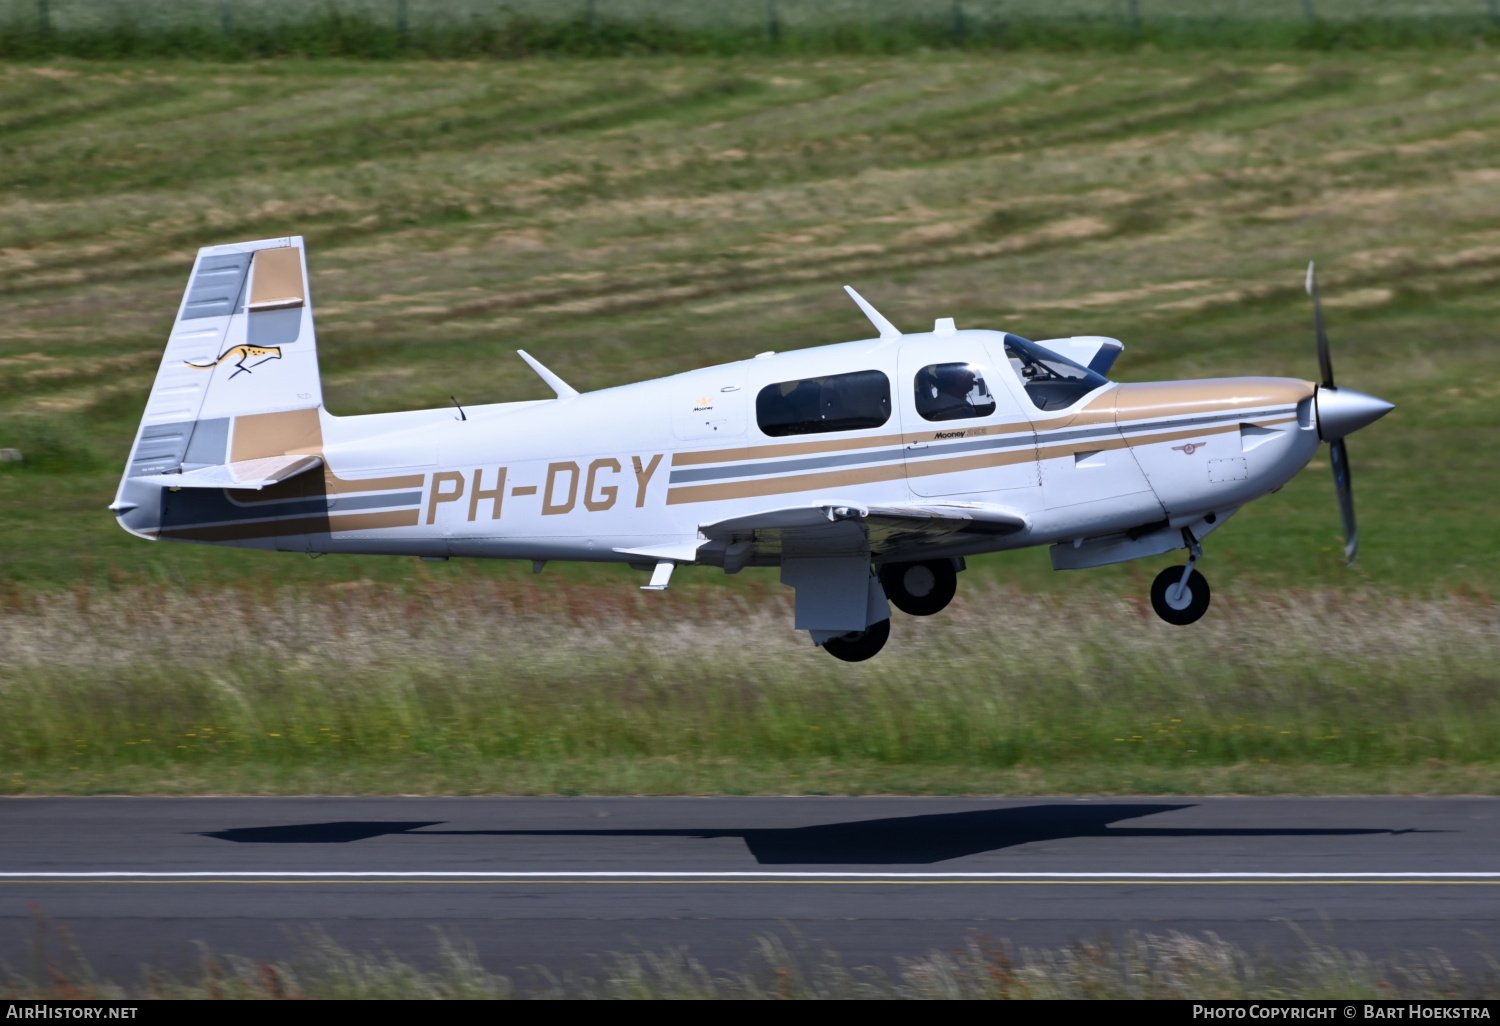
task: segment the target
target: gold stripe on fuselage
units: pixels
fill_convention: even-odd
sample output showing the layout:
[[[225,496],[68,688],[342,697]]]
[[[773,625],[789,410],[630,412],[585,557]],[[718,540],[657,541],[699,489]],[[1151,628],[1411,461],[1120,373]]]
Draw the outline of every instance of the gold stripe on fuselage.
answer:
[[[1164,420],[1182,416],[1227,413],[1239,409],[1293,406],[1316,393],[1316,384],[1294,379],[1243,377],[1194,381],[1123,384],[1114,390],[1117,420],[1123,429],[1128,429],[1128,421]]]
[[[1013,465],[1037,459],[1049,459],[1090,452],[1140,447],[1156,443],[1239,431],[1241,421],[1209,426],[1160,431],[1126,438],[1114,436],[1048,445],[1043,435],[1039,449],[1023,448],[953,457],[901,462],[874,467],[707,485],[681,486],[669,489],[667,505],[776,495],[918,477]],[[1263,415],[1243,422],[1263,426],[1293,421],[1294,417],[1267,417]]]
[[[808,490],[814,488],[837,488],[900,479],[907,475],[906,466],[903,462],[878,466],[789,477],[770,478],[721,484],[675,487],[668,490],[667,505],[774,495]]]
[[[329,470],[325,474],[326,491],[331,494],[342,494],[362,492],[408,489],[419,489],[423,487],[427,476],[423,473],[379,478],[361,479],[342,479]]]

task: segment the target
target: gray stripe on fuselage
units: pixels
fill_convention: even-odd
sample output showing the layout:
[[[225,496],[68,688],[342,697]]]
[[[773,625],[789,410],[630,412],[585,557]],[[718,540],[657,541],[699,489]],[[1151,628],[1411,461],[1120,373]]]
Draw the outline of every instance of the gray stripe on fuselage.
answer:
[[[836,467],[885,462],[900,458],[903,450],[897,447],[870,451],[829,456],[763,462],[724,467],[679,470],[671,472],[668,483],[674,484],[716,480],[737,477],[750,477]]]
[[[1138,422],[1128,422],[1117,424],[1117,429],[1122,432],[1152,431],[1166,429],[1176,429],[1238,421],[1251,421],[1271,414],[1282,413],[1296,408],[1283,406],[1269,409],[1247,409],[1221,414]]]
[[[932,457],[944,457],[952,454],[993,449],[1002,449],[1034,447],[1036,435],[1030,431],[965,441],[958,441],[948,444],[924,443],[928,448],[908,452],[908,458],[926,459]]]
[[[839,454],[829,456],[770,461],[732,466],[672,471],[668,484],[678,484],[738,477],[751,477],[885,462],[898,459],[909,452],[909,446],[904,445],[867,452]],[[952,444],[937,443],[939,447],[916,451],[924,458],[979,450],[1024,447],[1033,445],[1034,435],[1029,428],[1022,431],[964,441],[955,440]]]
[[[382,493],[354,496],[332,496],[325,498],[320,496],[310,500],[284,500],[280,503],[273,501],[264,502],[244,501],[226,495],[229,503],[235,507],[259,514],[262,510],[279,509],[283,506],[305,501],[316,502],[324,508],[335,511],[350,509],[366,509],[393,506],[419,505],[423,493],[419,490],[410,492]],[[332,506],[327,505],[330,498],[334,501]]]
[[[1279,410],[1254,412],[1241,410],[1230,413],[1119,424],[1107,424],[1075,429],[1044,432],[1039,434],[1039,443],[1044,446],[1102,438],[1119,438],[1124,432],[1139,433],[1209,426],[1225,423],[1257,419],[1270,413],[1283,412]],[[1126,435],[1127,442],[1132,435]]]

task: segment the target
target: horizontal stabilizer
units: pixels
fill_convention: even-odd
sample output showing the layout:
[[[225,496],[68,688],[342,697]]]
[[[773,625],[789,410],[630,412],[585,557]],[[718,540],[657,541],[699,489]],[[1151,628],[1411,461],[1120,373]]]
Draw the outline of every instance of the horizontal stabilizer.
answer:
[[[613,551],[626,555],[636,556],[656,561],[665,561],[675,563],[692,563],[696,558],[698,549],[703,542],[693,539],[678,542],[627,548],[623,547],[614,548]]]
[[[145,483],[168,487],[183,488],[261,490],[323,465],[322,457],[315,455],[285,455],[243,461],[208,467],[184,473],[144,476],[134,480]]]

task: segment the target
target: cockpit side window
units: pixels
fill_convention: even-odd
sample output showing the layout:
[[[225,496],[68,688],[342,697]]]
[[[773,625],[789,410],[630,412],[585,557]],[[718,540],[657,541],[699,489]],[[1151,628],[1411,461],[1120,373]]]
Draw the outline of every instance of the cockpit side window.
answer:
[[[932,364],[921,369],[914,378],[916,411],[927,421],[941,421],[987,417],[995,411],[996,403],[984,380],[981,368],[977,365],[966,363]]]
[[[877,369],[769,384],[758,393],[756,404],[757,421],[761,431],[770,436],[780,436],[853,430],[880,427],[889,420],[891,408],[890,385],[886,375]]]
[[[1017,335],[1006,333],[1005,338],[1006,356],[1023,385],[1028,396],[1039,410],[1047,411],[1067,408],[1095,389],[1108,383],[1108,379],[1096,372],[1080,365]]]

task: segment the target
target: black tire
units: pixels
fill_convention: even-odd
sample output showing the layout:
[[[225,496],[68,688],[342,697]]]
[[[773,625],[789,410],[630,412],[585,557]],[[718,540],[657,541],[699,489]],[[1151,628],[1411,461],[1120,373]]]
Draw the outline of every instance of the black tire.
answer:
[[[1154,580],[1151,589],[1151,600],[1153,608],[1161,619],[1175,625],[1189,625],[1200,619],[1209,608],[1211,595],[1208,583],[1201,573],[1195,570],[1190,575],[1187,582],[1188,595],[1186,604],[1176,609],[1168,600],[1168,590],[1181,581],[1183,568],[1171,567],[1162,571]]]
[[[951,560],[933,560],[923,562],[886,564],[880,567],[879,576],[887,597],[900,611],[912,616],[929,616],[941,611],[950,603],[956,593],[957,577]]]
[[[842,661],[849,662],[857,662],[866,660],[874,656],[885,646],[890,634],[890,621],[886,619],[870,625],[866,630],[847,634],[827,640],[822,646],[829,654]]]

